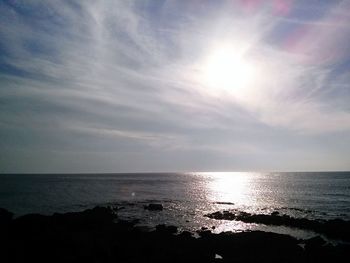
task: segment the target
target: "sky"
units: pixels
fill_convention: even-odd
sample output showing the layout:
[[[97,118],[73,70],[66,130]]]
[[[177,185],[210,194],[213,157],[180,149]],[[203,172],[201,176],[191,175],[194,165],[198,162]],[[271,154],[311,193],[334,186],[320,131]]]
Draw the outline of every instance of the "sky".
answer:
[[[313,171],[350,170],[350,1],[326,0],[266,0],[194,1],[154,0],[131,1],[0,0],[0,173],[44,173],[206,171]]]

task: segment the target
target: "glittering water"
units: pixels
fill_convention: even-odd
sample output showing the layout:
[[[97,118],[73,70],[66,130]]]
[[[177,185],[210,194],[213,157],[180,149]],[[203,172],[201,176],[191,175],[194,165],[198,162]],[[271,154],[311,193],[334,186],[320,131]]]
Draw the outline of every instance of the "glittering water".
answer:
[[[297,236],[299,230],[293,230],[280,227],[274,227],[231,221],[219,221],[203,217],[206,213],[222,210],[236,209],[253,213],[269,213],[276,211],[298,217],[304,217],[312,219],[325,219],[340,218],[350,220],[350,172],[329,172],[325,173],[195,173],[173,174],[85,174],[65,175],[61,174],[41,175],[0,175],[0,206],[10,210],[19,215],[30,213],[37,213],[50,214],[56,212],[77,211],[98,205],[116,205],[123,208],[119,211],[120,217],[127,219],[141,219],[140,224],[151,226],[161,223],[173,224],[179,226],[183,229],[196,230],[203,226],[211,227],[215,225],[215,231],[237,231],[251,229],[273,230],[279,232],[292,232]],[[162,203],[165,209],[161,212],[157,212],[145,210],[143,206],[150,203]]]

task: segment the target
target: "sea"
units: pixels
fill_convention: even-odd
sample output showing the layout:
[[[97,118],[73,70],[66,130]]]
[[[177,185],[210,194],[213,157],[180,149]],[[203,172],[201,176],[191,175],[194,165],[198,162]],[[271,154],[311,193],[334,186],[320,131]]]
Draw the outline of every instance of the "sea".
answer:
[[[317,234],[310,231],[279,226],[269,226],[258,224],[249,224],[238,221],[216,220],[203,216],[209,213],[226,210],[241,211],[258,214],[269,214],[275,211],[295,217],[322,220],[337,219],[350,220],[350,172],[273,172],[267,173],[245,172],[192,172],[188,173],[127,173],[105,174],[0,174],[0,206],[13,212],[16,217],[30,213],[49,214],[79,211],[97,206],[112,206],[118,208],[118,218],[126,220],[138,220],[138,227],[152,228],[159,224],[176,225],[179,229],[195,232],[205,226],[217,233],[225,231],[237,232],[241,231],[258,230],[287,234],[300,238],[308,238]],[[147,205],[152,203],[163,204],[163,211],[150,211],[143,208]]]

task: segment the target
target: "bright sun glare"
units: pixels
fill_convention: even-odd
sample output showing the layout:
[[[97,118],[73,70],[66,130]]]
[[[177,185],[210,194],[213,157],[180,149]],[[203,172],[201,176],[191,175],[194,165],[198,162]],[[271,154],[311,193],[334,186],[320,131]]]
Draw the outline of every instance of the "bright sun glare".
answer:
[[[221,91],[226,91],[235,94],[241,92],[250,85],[254,81],[255,75],[255,69],[252,63],[245,59],[243,55],[240,54],[230,47],[221,47],[213,50],[209,55],[206,60],[204,64],[203,71],[205,84],[211,88],[214,92]]]

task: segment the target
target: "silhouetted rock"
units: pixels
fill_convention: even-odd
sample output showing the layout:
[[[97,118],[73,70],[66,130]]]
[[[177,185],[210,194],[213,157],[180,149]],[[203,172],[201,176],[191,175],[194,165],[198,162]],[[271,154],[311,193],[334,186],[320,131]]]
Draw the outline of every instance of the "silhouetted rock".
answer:
[[[259,231],[235,233],[229,232],[215,234],[206,229],[198,231],[199,238],[193,237],[191,232],[184,231],[177,235],[177,226],[158,225],[155,231],[145,231],[139,227],[135,226],[135,222],[118,220],[113,209],[99,207],[74,213],[57,214],[46,216],[36,214],[26,215],[10,221],[5,231],[1,232],[0,239],[0,262],[55,262],[82,262],[87,263],[98,262],[102,263],[117,262],[189,262],[202,262],[206,263],[213,262],[290,262],[346,262],[350,256],[350,245],[333,246],[324,243],[322,238],[318,237],[304,241],[306,249],[302,249],[298,244],[300,241],[290,236]]]
[[[298,241],[294,238],[287,235],[257,231],[251,231],[253,232],[229,233],[212,234],[209,240],[211,240],[211,244],[214,248],[216,253],[222,256],[225,262],[303,262],[303,249],[298,246]]]
[[[205,215],[205,216],[213,219],[222,220],[234,220],[236,219],[236,215],[233,213],[228,212],[230,211],[224,211],[222,212],[218,211],[210,214]]]
[[[315,237],[308,239],[304,241],[305,245],[305,248],[306,250],[311,249],[319,248],[325,245],[326,243],[326,241],[322,238],[319,236],[315,236]]]
[[[319,235],[310,239],[302,241],[305,243],[305,257],[307,262],[348,262],[350,247],[349,245],[338,245],[334,246],[328,243],[323,239]]]
[[[179,236],[185,238],[192,238],[193,236],[191,232],[187,231],[184,231],[180,233]]]
[[[162,211],[163,209],[163,205],[161,204],[151,204],[144,206],[144,209],[152,211]]]
[[[234,205],[234,203],[230,202],[222,202],[218,201],[220,202],[215,202],[215,204],[228,205]]]
[[[177,233],[177,227],[175,226],[168,226],[164,224],[161,224],[156,226],[156,231],[164,233],[173,234]]]
[[[198,230],[197,232],[200,237],[207,237],[211,236],[212,233],[211,230],[209,230],[206,228],[203,229],[202,227],[202,230]]]
[[[12,221],[13,215],[14,214],[5,209],[1,208],[0,209],[0,228],[2,225],[6,225],[8,224]]]
[[[21,233],[31,235],[35,235],[38,233],[46,233],[47,231],[51,231],[55,226],[52,221],[52,217],[39,214],[28,214],[14,219],[12,225],[14,229],[17,233]]]
[[[56,224],[60,224],[65,226],[69,228],[80,229],[104,225],[111,224],[116,217],[116,213],[111,208],[101,207],[94,207],[96,208],[86,210],[81,212],[73,212],[61,214],[56,213],[52,217]]]

